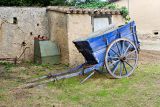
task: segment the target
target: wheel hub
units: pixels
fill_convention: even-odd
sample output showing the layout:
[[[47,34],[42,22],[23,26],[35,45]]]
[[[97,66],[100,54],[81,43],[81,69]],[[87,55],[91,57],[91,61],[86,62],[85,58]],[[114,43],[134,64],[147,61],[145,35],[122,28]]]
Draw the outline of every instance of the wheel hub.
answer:
[[[127,59],[126,58],[125,56],[120,56],[120,61],[123,62]]]

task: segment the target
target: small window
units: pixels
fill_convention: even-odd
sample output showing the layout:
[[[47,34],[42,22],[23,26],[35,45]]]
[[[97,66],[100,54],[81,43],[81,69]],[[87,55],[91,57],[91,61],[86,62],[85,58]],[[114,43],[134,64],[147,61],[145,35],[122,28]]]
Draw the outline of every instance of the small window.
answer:
[[[111,24],[111,17],[103,16],[105,17],[94,17],[92,18],[92,22],[93,32],[97,31],[101,29],[105,28]]]
[[[18,22],[17,17],[13,17],[13,24],[17,24]]]

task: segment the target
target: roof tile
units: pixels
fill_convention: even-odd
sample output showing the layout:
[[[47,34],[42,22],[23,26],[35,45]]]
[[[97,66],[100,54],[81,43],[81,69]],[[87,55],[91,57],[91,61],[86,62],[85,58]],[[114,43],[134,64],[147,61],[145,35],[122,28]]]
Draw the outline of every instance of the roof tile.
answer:
[[[118,10],[111,10],[106,8],[96,9],[87,9],[86,7],[86,9],[71,7],[57,6],[48,6],[47,9],[47,11],[53,11],[69,14],[88,14],[97,15],[101,14],[106,15],[104,14],[118,15],[120,14],[120,11]]]

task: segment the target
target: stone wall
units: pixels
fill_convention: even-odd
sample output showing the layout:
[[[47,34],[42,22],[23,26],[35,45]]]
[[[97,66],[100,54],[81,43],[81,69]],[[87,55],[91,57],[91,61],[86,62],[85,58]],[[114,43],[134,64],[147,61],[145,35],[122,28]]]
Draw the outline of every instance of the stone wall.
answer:
[[[69,19],[67,26],[68,24],[68,38],[69,54],[69,64],[71,64],[71,65],[84,63],[84,59],[82,55],[81,56],[81,52],[80,54],[77,49],[73,43],[72,41],[76,40],[76,39],[85,37],[89,35],[92,31],[91,16],[90,16],[87,14],[84,15],[80,14],[68,14],[68,21]]]
[[[0,7],[0,57],[17,57],[22,53],[26,46],[27,48],[24,55],[23,54],[22,59],[27,60],[32,60],[33,58],[33,47],[34,37],[39,35],[44,36],[48,36],[48,21],[46,12],[46,8],[41,8],[23,7]]]
[[[80,38],[87,35],[92,32],[91,17],[88,15],[83,15],[65,14],[57,12],[49,11],[48,11],[49,27],[50,35],[50,39],[58,44],[60,48],[61,52],[61,63],[74,65],[75,64],[79,64],[85,61],[83,57],[78,51],[74,45],[72,41],[76,39]]]
[[[112,23],[116,25],[117,26],[124,25],[125,23],[125,19],[120,15],[112,15]]]
[[[50,39],[58,44],[59,48],[60,48],[61,58],[61,62],[67,64],[69,61],[69,52],[68,41],[67,26],[67,15],[65,14],[60,13],[56,12],[48,11],[47,14],[48,12],[49,25]]]

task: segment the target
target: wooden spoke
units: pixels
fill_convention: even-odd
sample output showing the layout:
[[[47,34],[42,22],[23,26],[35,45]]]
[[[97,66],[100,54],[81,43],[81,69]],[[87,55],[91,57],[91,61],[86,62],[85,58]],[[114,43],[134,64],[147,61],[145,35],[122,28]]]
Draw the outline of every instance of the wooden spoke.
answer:
[[[125,42],[121,41],[122,45],[121,43],[121,56],[123,54],[124,48],[124,43]]]
[[[128,74],[128,72],[124,62],[123,61],[123,65],[125,72],[126,70],[126,74]]]
[[[126,54],[129,49],[131,45],[132,44],[129,44],[124,53],[125,56]]]
[[[122,62],[120,62],[120,76],[122,76],[123,69],[122,68]]]
[[[133,51],[132,51],[128,53],[126,53],[126,57],[130,55],[135,52],[137,51],[135,50]]]
[[[116,42],[116,45],[119,53],[120,56],[121,54],[121,53],[119,48],[117,44]]]
[[[119,56],[121,56],[119,54],[112,49],[111,49],[113,52]]]
[[[120,61],[118,60],[114,62],[109,65],[109,67],[113,66],[114,65],[118,62]]]
[[[136,58],[125,58],[128,60],[136,60]]]
[[[132,68],[133,68],[132,64],[131,66],[127,61],[123,61]]]
[[[120,62],[117,62],[116,66],[113,68],[113,74],[115,74],[115,73],[118,68],[118,66]]]

